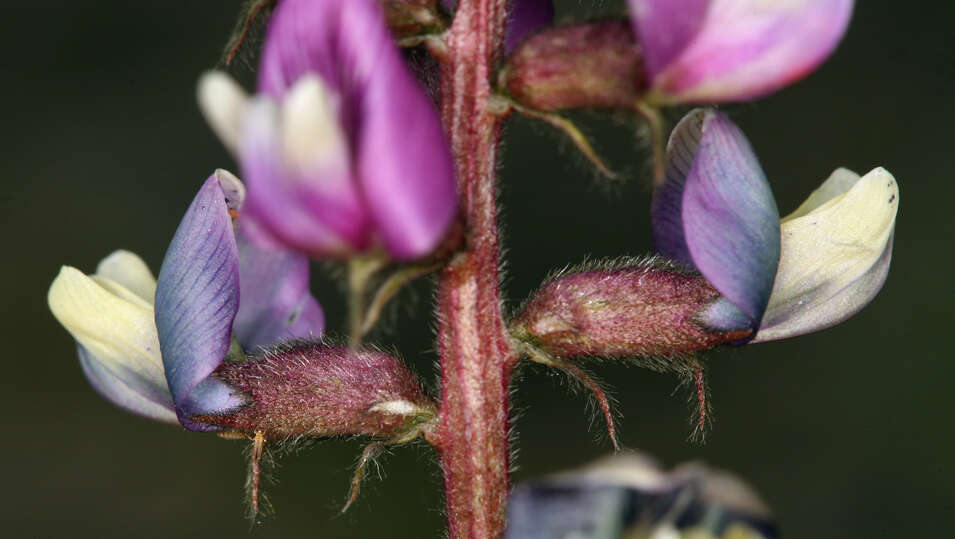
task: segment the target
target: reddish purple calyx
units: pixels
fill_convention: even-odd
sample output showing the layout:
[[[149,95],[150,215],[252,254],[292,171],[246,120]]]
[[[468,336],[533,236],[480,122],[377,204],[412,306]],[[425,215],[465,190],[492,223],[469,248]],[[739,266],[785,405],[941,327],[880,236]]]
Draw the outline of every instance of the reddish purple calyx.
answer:
[[[511,324],[511,333],[556,357],[597,356],[611,358],[637,357],[674,358],[745,338],[750,331],[714,332],[705,328],[696,321],[696,316],[721,296],[701,275],[686,272],[669,265],[655,264],[651,262],[618,267],[599,268],[564,274],[548,281],[535,293]]]
[[[232,413],[193,418],[198,421],[246,433],[260,433],[270,441],[299,437],[322,437],[364,435],[385,439],[412,437],[434,418],[436,407],[412,372],[398,359],[388,354],[371,350],[357,350],[311,342],[302,341],[285,345],[244,362],[225,362],[214,372],[216,377],[247,396],[248,404]]]
[[[646,90],[647,84],[642,55],[628,24],[623,21],[602,21],[577,24],[544,30],[527,39],[509,58],[499,80],[499,85],[520,104],[534,109],[550,111],[584,107],[609,108],[631,108]]]

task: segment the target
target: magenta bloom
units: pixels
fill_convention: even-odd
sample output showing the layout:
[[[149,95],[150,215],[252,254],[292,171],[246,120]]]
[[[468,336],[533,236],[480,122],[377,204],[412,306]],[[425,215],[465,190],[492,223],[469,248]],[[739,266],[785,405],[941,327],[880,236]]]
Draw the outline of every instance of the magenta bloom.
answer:
[[[411,259],[427,255],[441,241],[457,210],[457,197],[451,153],[434,105],[405,65],[385,24],[380,3],[374,0],[284,0],[277,8],[270,23],[259,73],[259,94],[249,99],[225,74],[209,74],[200,82],[200,102],[212,125],[228,147],[237,154],[249,192],[243,216],[243,228],[259,245],[291,248],[318,257],[339,257],[382,248],[394,259]]]
[[[651,84],[649,100],[661,103],[714,103],[747,100],[771,93],[807,75],[831,54],[846,30],[853,6],[853,0],[628,0],[633,27],[643,51]]]

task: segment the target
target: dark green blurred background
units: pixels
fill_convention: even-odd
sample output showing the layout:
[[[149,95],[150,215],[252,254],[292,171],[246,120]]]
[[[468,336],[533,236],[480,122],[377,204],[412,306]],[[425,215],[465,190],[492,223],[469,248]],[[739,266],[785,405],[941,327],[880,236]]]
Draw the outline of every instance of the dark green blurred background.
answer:
[[[91,272],[99,259],[119,247],[134,250],[155,269],[194,191],[215,167],[235,167],[198,113],[193,93],[198,74],[214,65],[236,17],[236,1],[5,2],[0,30],[3,107],[0,214],[6,253],[0,276],[4,337],[2,386],[4,429],[0,452],[0,527],[4,537],[442,537],[440,478],[434,455],[426,446],[400,448],[382,462],[385,480],[369,480],[356,507],[337,517],[360,444],[330,440],[279,462],[278,484],[268,489],[279,514],[251,531],[243,517],[244,445],[149,422],[119,411],[95,395],[79,371],[72,340],[47,311],[45,290],[63,263]],[[948,537],[955,512],[953,310],[953,247],[955,48],[953,3],[861,0],[846,40],[831,60],[807,80],[765,100],[728,109],[750,137],[773,184],[781,212],[787,213],[838,165],[863,173],[880,164],[896,175],[902,191],[892,271],[881,295],[854,319],[817,335],[710,354],[711,385],[717,420],[705,446],[690,444],[686,395],[674,378],[634,368],[601,366],[596,373],[612,383],[624,419],[620,427],[625,445],[650,452],[668,465],[697,457],[747,477],[776,511],[787,537]],[[644,255],[650,249],[645,154],[632,136],[634,121],[591,114],[579,116],[613,166],[627,172],[627,181],[616,186],[599,181],[569,146],[547,128],[517,118],[508,122],[503,154],[502,197],[507,254],[505,295],[513,306],[551,269],[592,256]],[[516,481],[579,465],[610,450],[599,419],[590,431],[586,399],[543,370],[529,368],[516,386]],[[392,333],[379,335],[379,343],[394,344],[430,384],[434,381],[429,286],[423,282],[396,312]],[[316,273],[315,286],[333,330],[341,331],[341,301],[327,273]],[[619,11],[619,3],[569,0],[560,4],[559,18]]]

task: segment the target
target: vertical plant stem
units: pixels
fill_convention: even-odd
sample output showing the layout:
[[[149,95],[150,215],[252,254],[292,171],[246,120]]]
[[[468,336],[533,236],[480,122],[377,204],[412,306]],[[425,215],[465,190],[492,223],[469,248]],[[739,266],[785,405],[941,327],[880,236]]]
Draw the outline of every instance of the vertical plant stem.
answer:
[[[441,398],[438,427],[429,437],[438,449],[443,470],[449,538],[497,538],[503,533],[509,480],[508,413],[508,382],[517,357],[510,344],[501,311],[499,284],[500,251],[496,201],[496,148],[500,132],[500,117],[492,110],[490,77],[504,40],[505,0],[460,0],[453,24],[446,36],[446,53],[442,58],[442,116],[455,156],[459,189],[467,230],[466,248],[442,271],[439,284],[437,314],[439,322],[438,348],[441,361]]]

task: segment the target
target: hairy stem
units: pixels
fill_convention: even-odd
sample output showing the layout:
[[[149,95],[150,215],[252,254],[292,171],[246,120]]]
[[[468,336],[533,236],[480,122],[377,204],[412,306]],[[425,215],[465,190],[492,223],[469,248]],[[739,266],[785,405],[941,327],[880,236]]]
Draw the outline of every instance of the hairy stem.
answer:
[[[446,50],[442,58],[442,116],[455,156],[459,190],[467,231],[467,246],[441,273],[438,292],[438,347],[441,363],[441,399],[437,429],[428,438],[437,447],[443,470],[449,538],[494,538],[503,535],[509,479],[508,412],[508,384],[517,357],[510,345],[501,310],[499,283],[500,252],[496,200],[496,150],[502,118],[493,110],[491,84],[493,69],[502,48],[506,5],[504,0],[460,0],[454,21],[446,36]]]

